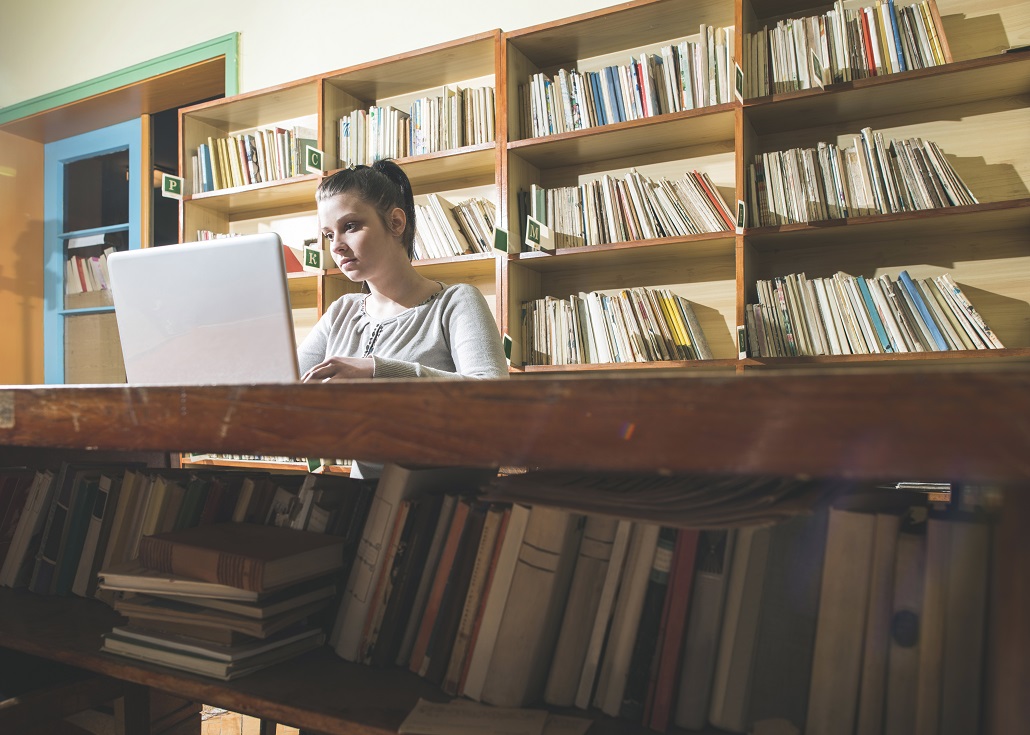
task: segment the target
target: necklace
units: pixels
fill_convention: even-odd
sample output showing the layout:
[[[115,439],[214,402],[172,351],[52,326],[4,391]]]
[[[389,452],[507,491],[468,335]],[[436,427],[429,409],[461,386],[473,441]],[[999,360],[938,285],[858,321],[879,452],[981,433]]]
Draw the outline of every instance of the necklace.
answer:
[[[372,356],[376,344],[383,330],[383,322],[376,323],[366,341],[362,357],[366,358]],[[444,289],[443,283],[437,281],[441,289],[430,296],[417,306],[423,306],[437,297]],[[367,316],[366,305],[367,297],[361,301],[361,312]]]
[[[375,345],[383,329],[383,325],[380,321],[374,327],[367,339],[362,357],[366,358],[371,356],[375,347]]]

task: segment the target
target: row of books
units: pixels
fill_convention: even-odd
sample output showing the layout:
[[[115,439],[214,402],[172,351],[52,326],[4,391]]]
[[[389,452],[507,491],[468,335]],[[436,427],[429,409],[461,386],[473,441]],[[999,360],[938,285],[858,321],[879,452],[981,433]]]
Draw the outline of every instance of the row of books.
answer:
[[[93,292],[104,290],[110,291],[110,279],[107,263],[107,258],[109,254],[116,251],[115,246],[109,246],[97,255],[84,255],[70,254],[65,263],[65,294],[70,295]]]
[[[149,535],[224,521],[282,524],[284,507],[293,527],[338,533],[347,516],[342,506],[332,507],[323,498],[326,484],[343,487],[359,481],[345,477],[320,475],[276,475],[255,472],[224,473],[78,462],[62,462],[58,467],[10,471],[26,483],[17,493],[17,525],[5,530],[12,542],[5,548],[0,569],[0,586],[25,587],[39,594],[93,596],[98,571],[133,563],[137,559],[141,540]],[[293,510],[299,498],[306,503],[299,522]]]
[[[411,144],[408,155],[415,156],[486,143],[494,142],[495,120],[494,87],[459,88],[444,87],[439,97],[432,98],[426,97],[414,101],[410,108]]]
[[[317,134],[313,129],[301,126],[260,129],[217,138],[209,137],[207,143],[201,143],[191,161],[192,194],[286,179],[307,173],[305,163],[307,146],[317,147]]]
[[[341,166],[369,165],[381,159],[414,156],[494,141],[495,117],[494,88],[488,87],[451,89],[445,86],[440,97],[415,99],[407,113],[390,106],[371,106],[367,109],[356,109],[339,120],[339,155]]]
[[[949,274],[925,278],[913,278],[903,269],[895,279],[884,273],[874,279],[840,273],[824,278],[808,278],[801,273],[756,282],[758,303],[746,305],[745,326],[749,355],[762,357],[808,355],[872,354],[1003,348],[1003,344],[982,318],[962,290]]]
[[[680,528],[586,514],[577,551],[568,551],[560,522],[541,546],[559,558],[534,574],[534,586],[517,588],[531,599],[508,602],[537,627],[521,631],[523,644],[543,634],[545,650],[528,696],[497,698],[504,703],[524,703],[538,696],[556,706],[594,707],[663,732],[670,724],[692,731],[712,726],[728,732],[755,732],[762,721],[785,720],[782,732],[843,733],[977,732],[980,696],[978,686],[983,657],[990,529],[983,509],[968,511],[964,500],[938,510],[924,491],[895,488],[827,488],[819,510],[727,529],[706,528],[704,511]],[[694,483],[685,478],[647,480],[618,478],[546,480],[513,475],[514,497],[544,498],[560,504],[570,488],[610,500],[613,511],[635,505],[636,491],[653,489],[666,507],[688,505],[697,484],[696,508],[761,494],[754,486],[747,492],[709,477]],[[917,719],[925,724],[954,720],[956,730],[914,727]],[[563,606],[560,621],[548,628],[541,620]]]
[[[901,735],[911,733],[970,733],[982,731],[982,691],[980,685],[985,658],[992,521],[976,494],[989,488],[964,487],[948,508],[867,508],[861,503],[840,503],[830,509],[815,627],[805,732]]]
[[[748,167],[749,219],[753,226],[771,226],[884,213],[903,212],[975,204],[977,200],[936,143],[917,138],[885,140],[882,134],[867,127],[853,138],[853,144],[846,147],[820,142],[816,148],[801,148],[758,154]]]
[[[526,302],[522,306],[523,359],[526,365],[598,364],[679,360],[712,359],[712,354],[691,302],[668,289],[635,287],[612,294],[596,292],[574,294],[565,299],[546,297]]]
[[[609,66],[599,71],[581,71],[561,69],[551,77],[541,72],[531,75],[527,84],[519,85],[521,132],[525,138],[551,135],[729,102],[733,100],[733,26],[722,28],[701,24],[698,42],[686,41],[660,48],[660,54],[643,53],[626,64]]]
[[[520,220],[524,221],[527,214],[549,228],[555,249],[668,237],[678,237],[709,232],[732,231],[735,226],[733,215],[718,189],[706,173],[694,170],[677,179],[662,177],[654,179],[632,170],[620,178],[609,175],[576,186],[547,189],[533,184],[528,192],[519,192]]]
[[[829,84],[946,64],[944,32],[935,20],[930,4],[925,0],[906,7],[897,7],[894,0],[876,0],[875,5],[847,8],[838,0],[833,8],[820,15],[782,19],[773,27],[766,26],[756,32],[744,35],[745,97],[760,97],[783,92],[824,87]]]
[[[429,194],[425,205],[416,203],[416,222],[414,246],[415,260],[450,257],[474,253],[488,253],[493,251],[493,234],[496,218],[496,207],[492,201],[479,197],[473,197],[452,205],[437,194]]]

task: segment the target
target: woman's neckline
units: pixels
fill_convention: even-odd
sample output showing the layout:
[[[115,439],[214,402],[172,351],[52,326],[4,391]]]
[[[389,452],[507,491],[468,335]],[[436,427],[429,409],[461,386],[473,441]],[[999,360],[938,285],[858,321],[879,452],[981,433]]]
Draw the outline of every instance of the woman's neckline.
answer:
[[[370,313],[367,309],[367,304],[368,298],[372,295],[371,293],[365,294],[360,303],[361,314],[373,321],[380,322],[386,322],[399,317],[412,311],[428,304],[437,298],[446,290],[447,286],[442,282],[437,280],[433,282],[439,285],[439,289],[431,294],[421,302],[413,306],[408,307],[397,313],[387,317],[380,318]]]

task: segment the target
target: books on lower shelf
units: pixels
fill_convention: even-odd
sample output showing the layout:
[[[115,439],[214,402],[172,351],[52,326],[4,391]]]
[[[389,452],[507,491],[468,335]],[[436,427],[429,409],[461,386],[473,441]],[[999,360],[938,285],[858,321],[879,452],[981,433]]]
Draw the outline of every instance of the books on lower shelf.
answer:
[[[715,232],[732,232],[735,227],[734,217],[724,198],[707,173],[696,170],[688,172],[680,179],[652,178],[643,175],[634,169],[620,178],[609,175],[576,186],[545,189],[533,185],[531,190],[520,194],[520,221],[526,221],[527,214],[550,229],[556,249],[670,237],[680,237]]]
[[[745,306],[745,318],[749,355],[759,357],[818,355],[876,354],[1003,348],[1003,344],[983,319],[960,287],[949,274],[913,279],[907,271],[901,271],[895,279],[884,273],[874,279],[837,272],[833,277],[809,278],[803,273],[757,281],[758,303]]]
[[[419,98],[413,101],[406,112],[390,106],[373,105],[365,109],[355,109],[339,120],[340,166],[370,165],[380,159],[416,156],[492,142],[495,136],[495,116],[494,89],[490,87],[465,88],[444,86],[439,96]]]
[[[734,26],[716,27],[701,23],[697,41],[685,41],[661,47],[659,54],[643,53],[625,64],[608,66],[596,71],[581,71],[561,69],[554,75],[539,73],[531,75],[527,83],[519,85],[522,138],[530,138],[568,132],[730,102],[735,99],[733,90]]]
[[[821,142],[815,147],[758,153],[748,167],[748,222],[756,227],[922,210],[979,203],[935,142],[916,137],[886,140],[882,134],[866,127],[847,144]]]
[[[744,37],[743,62],[745,73],[745,97],[762,97],[770,94],[823,87],[828,84],[942,65],[952,60],[935,2],[926,0],[905,6],[892,0],[881,0],[864,7],[846,7],[838,0],[831,9],[819,15],[782,19]]]
[[[574,294],[565,299],[546,297],[524,303],[522,327],[523,351],[526,365],[550,365],[595,364],[681,360],[712,359],[712,354],[691,302],[666,288],[634,287],[615,294],[596,292]]]
[[[493,252],[493,233],[496,220],[496,207],[493,202],[481,197],[474,197],[452,204],[438,194],[427,194],[425,205],[416,200],[414,260],[422,260],[460,256],[465,254]]]

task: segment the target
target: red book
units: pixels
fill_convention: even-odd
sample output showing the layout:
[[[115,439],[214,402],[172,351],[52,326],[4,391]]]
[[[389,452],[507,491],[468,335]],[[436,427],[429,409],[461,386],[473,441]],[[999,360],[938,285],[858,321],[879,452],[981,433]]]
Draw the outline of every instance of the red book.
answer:
[[[726,223],[730,230],[735,230],[736,223],[727,211],[724,203],[721,197],[711,184],[710,179],[705,175],[696,170],[690,173],[698,183],[721,217]]]
[[[287,273],[303,272],[304,270],[302,263],[290,246],[283,244],[284,259]]]
[[[433,583],[426,603],[409,663],[409,668],[412,672],[420,674],[425,656],[444,593],[450,570],[453,564],[468,514],[471,508],[467,501],[462,500],[456,506],[444,547],[436,570],[425,569],[423,574],[434,574]]]
[[[659,643],[657,649],[660,653],[645,703],[644,724],[660,732],[666,732],[673,706],[675,690],[678,682],[679,668],[693,582],[699,533],[696,529],[679,529],[670,569],[670,579],[659,629]]]
[[[862,38],[870,76],[877,75],[875,59],[872,46],[868,17],[865,12],[859,11],[861,18]]]

